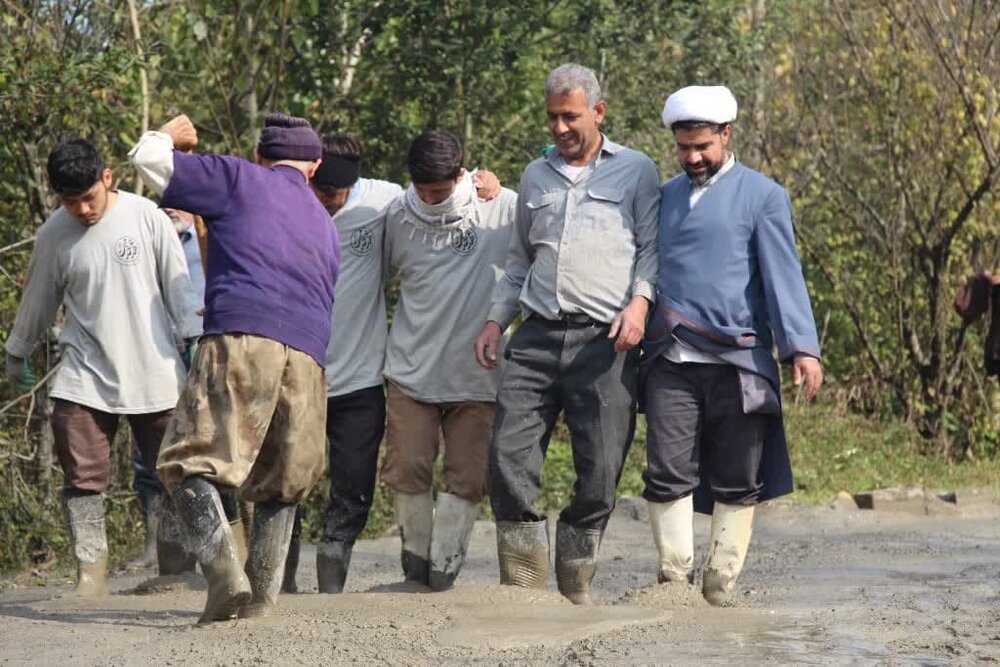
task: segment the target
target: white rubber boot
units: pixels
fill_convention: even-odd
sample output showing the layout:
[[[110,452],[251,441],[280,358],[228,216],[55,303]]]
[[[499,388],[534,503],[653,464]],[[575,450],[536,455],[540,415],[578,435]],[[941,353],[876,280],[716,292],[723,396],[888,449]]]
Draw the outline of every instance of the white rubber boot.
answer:
[[[62,494],[62,501],[70,533],[73,553],[77,562],[77,582],[74,594],[81,597],[99,597],[108,595],[108,582],[107,545],[103,494],[70,491],[64,490]]]
[[[708,602],[715,606],[727,606],[731,604],[733,590],[743,567],[751,536],[754,511],[754,506],[727,505],[716,501],[713,512],[709,557],[703,576],[703,595]]]
[[[649,517],[654,539],[659,554],[658,583],[679,582],[691,583],[693,579],[693,559],[694,555],[693,534],[693,497],[689,495],[682,498],[662,503],[648,502]]]
[[[446,492],[440,492],[437,497],[430,551],[429,584],[434,591],[443,591],[452,587],[464,562],[478,510],[478,504]]]
[[[428,585],[430,552],[433,523],[434,506],[432,493],[429,489],[426,493],[412,494],[395,492],[394,497],[395,513],[400,530],[401,542],[401,563],[406,581],[414,581]]]

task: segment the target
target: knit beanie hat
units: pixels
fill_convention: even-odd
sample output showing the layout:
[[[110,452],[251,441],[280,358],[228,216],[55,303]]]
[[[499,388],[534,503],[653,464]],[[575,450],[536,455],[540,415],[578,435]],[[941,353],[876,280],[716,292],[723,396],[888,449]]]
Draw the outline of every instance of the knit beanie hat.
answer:
[[[265,116],[265,120],[258,147],[258,152],[262,157],[272,160],[285,160],[312,161],[322,158],[322,144],[320,138],[312,128],[308,120],[280,113],[270,113]]]

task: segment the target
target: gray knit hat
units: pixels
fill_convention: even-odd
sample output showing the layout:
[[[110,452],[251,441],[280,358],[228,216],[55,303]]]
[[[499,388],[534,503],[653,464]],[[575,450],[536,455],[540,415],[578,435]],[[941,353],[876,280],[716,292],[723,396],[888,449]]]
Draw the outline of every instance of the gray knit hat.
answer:
[[[286,160],[313,161],[322,157],[322,143],[319,137],[306,119],[287,115],[282,113],[271,113],[266,115],[264,126],[258,146],[258,152],[262,157],[273,160]]]

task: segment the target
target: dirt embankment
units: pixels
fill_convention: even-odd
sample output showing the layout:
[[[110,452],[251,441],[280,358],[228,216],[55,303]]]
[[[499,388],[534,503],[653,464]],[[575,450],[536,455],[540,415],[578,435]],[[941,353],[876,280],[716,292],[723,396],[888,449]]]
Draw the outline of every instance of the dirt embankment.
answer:
[[[276,617],[194,627],[205,597],[198,578],[181,587],[162,587],[146,595],[129,593],[150,574],[114,577],[111,597],[85,602],[65,596],[70,587],[12,588],[0,594],[0,658],[7,663],[139,664],[354,663],[445,664],[457,663],[670,664],[718,662],[771,663],[971,662],[1000,660],[1000,507],[990,493],[959,493],[957,506],[882,503],[873,510],[810,508],[788,503],[771,504],[760,512],[736,608],[718,609],[707,606],[694,587],[655,585],[655,555],[642,502],[623,500],[607,531],[595,586],[596,608],[574,608],[553,591],[539,592],[497,586],[495,535],[491,523],[477,523],[469,562],[453,592],[433,594],[399,584],[398,541],[390,537],[357,544],[346,595],[315,595],[314,548],[303,548],[299,595],[282,596]],[[702,555],[709,525],[706,517],[696,520],[697,544]]]

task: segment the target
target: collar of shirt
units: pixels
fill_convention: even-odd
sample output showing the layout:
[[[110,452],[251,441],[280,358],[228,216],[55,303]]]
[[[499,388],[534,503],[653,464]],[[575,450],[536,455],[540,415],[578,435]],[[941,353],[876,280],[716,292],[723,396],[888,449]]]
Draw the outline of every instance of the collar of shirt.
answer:
[[[592,170],[607,156],[612,156],[624,149],[624,147],[610,140],[601,132],[602,143],[601,148],[595,158],[586,167]],[[561,153],[554,147],[546,152],[545,159],[556,171],[565,175],[563,168],[568,166]]]
[[[693,208],[695,205],[707,191],[712,186],[728,172],[731,170],[735,163],[735,154],[731,154],[729,158],[716,174],[711,177],[708,181],[701,186],[693,187],[690,194],[689,207]]]

